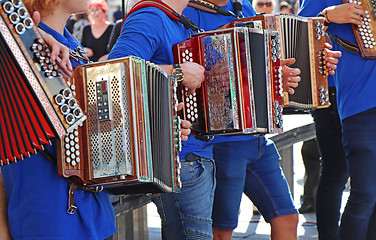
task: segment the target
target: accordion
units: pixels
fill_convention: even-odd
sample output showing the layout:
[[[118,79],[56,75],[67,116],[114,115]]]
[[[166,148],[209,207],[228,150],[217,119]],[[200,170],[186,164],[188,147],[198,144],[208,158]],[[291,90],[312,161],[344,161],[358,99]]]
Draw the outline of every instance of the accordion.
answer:
[[[366,17],[362,18],[363,25],[358,25],[352,24],[352,28],[359,47],[361,53],[364,58],[372,59],[376,59],[376,43],[375,39],[376,33],[376,2],[372,0],[343,0],[344,3],[354,3],[358,4],[362,6],[366,12]]]
[[[173,46],[175,62],[182,63],[189,61],[198,63],[205,67],[205,80],[200,88],[192,95],[187,95],[187,90],[182,85],[178,91],[178,95],[184,106],[181,117],[192,122],[192,131],[197,134],[208,135],[231,135],[265,133],[275,133],[282,132],[282,105],[283,101],[279,47],[279,37],[277,31],[243,28],[230,28],[194,34],[189,40]]]
[[[284,102],[284,106],[289,106],[296,109],[308,110],[309,109],[324,108],[329,106],[328,86],[327,81],[328,71],[326,67],[325,54],[325,36],[323,18],[313,17],[315,18],[307,18],[286,14],[266,14],[253,17],[235,20],[231,23],[224,26],[224,28],[236,26],[243,27],[277,30],[280,34],[281,54],[283,59],[291,58],[295,58],[296,62],[291,66],[301,69],[301,80],[293,95],[289,95],[285,94]]]
[[[176,81],[158,67],[141,59],[134,57],[128,57],[99,63],[83,65],[76,67],[72,81],[81,91],[77,93],[77,97],[87,115],[87,119],[80,128],[74,131],[61,140],[58,149],[58,167],[60,175],[87,186],[102,186],[111,193],[116,194],[131,193],[166,192],[177,191],[181,188],[179,152],[181,147],[179,131],[180,121],[177,115]]]
[[[76,129],[86,118],[75,97],[75,86],[60,76],[59,68],[50,58],[50,52],[40,35],[22,2],[23,1],[10,1],[0,0],[0,7],[0,112],[0,165],[12,163],[34,154],[39,150],[43,150],[45,146],[50,145],[52,139],[59,139]]]

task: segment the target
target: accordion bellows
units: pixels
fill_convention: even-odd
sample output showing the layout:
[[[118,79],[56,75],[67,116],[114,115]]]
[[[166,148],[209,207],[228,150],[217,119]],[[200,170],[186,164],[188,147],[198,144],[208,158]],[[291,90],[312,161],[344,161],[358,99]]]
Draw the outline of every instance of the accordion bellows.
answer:
[[[33,23],[22,1],[2,1],[0,3],[0,63],[0,109],[1,113],[0,118],[0,165],[12,163],[34,154],[39,150],[43,150],[45,146],[50,145],[52,139],[58,139],[77,128],[86,118],[75,97],[75,88],[60,77],[59,67],[50,59],[50,52]]]

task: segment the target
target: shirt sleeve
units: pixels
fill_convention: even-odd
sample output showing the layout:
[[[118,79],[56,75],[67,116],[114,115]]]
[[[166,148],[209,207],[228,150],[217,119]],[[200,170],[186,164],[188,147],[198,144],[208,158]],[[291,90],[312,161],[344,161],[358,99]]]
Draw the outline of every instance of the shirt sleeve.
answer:
[[[155,12],[146,10],[146,8],[133,13],[129,16],[124,23],[122,28],[121,33],[117,41],[111,51],[108,59],[111,59],[129,56],[134,56],[142,58],[146,60],[150,60],[153,56],[157,49],[161,38],[160,38],[164,33],[164,28],[162,25],[162,21],[159,15]]]

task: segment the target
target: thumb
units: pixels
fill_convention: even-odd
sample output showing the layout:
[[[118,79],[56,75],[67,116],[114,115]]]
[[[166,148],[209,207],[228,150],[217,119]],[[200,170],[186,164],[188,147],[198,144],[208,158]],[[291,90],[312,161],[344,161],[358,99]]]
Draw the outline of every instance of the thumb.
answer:
[[[33,14],[32,18],[35,24],[35,26],[38,26],[40,22],[40,13],[38,11],[34,11]]]
[[[280,62],[281,66],[290,65],[294,64],[296,60],[295,58],[291,58],[287,59],[281,59]]]

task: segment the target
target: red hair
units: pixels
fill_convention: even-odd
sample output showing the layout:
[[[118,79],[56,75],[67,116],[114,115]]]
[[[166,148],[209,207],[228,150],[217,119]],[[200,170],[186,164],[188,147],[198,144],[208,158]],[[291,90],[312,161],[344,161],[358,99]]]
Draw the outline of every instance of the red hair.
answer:
[[[30,14],[32,15],[34,11],[37,11],[41,13],[42,15],[42,12],[46,12],[47,11],[52,12],[57,5],[59,5],[61,0],[25,0],[23,1]]]
[[[104,0],[90,0],[88,3],[88,7],[89,11],[93,6],[99,7],[106,15],[108,11],[108,5],[106,1]]]

